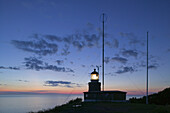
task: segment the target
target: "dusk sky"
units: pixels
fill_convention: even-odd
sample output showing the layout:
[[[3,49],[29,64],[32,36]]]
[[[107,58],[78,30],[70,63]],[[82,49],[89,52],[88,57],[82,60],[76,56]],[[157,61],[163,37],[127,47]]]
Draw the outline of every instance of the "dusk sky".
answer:
[[[105,23],[105,90],[118,90],[125,91],[130,95],[145,95],[146,83],[146,41],[147,31],[149,31],[149,93],[157,92],[170,86],[170,0],[0,0],[0,68],[0,94],[6,94],[12,92],[50,93],[55,93],[80,94],[88,90],[88,83],[90,80],[90,74],[96,66],[102,66],[102,53],[102,29],[101,14],[104,13],[107,15],[107,19]],[[102,81],[102,68],[100,67],[99,79]]]

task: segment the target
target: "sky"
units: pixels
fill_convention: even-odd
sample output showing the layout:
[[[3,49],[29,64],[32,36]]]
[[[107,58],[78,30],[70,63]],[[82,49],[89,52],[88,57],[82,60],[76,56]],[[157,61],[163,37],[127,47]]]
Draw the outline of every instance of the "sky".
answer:
[[[88,91],[88,82],[90,82],[90,73],[99,65],[99,81],[102,82],[102,67],[102,23],[101,16],[103,12],[106,16],[105,25],[105,90],[115,90],[126,91],[128,95],[145,95],[146,85],[146,45],[147,33],[148,31],[149,43],[149,94],[160,91],[170,86],[170,43],[169,45],[170,39],[170,1],[168,0],[0,0],[0,53],[0,94],[21,93],[51,93],[74,94],[82,94],[83,92]]]

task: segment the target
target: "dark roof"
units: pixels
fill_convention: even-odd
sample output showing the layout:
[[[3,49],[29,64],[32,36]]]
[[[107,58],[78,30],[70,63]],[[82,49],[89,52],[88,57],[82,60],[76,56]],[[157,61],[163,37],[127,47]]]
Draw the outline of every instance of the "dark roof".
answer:
[[[97,74],[98,76],[98,71],[97,73],[95,68],[94,71],[90,74]]]

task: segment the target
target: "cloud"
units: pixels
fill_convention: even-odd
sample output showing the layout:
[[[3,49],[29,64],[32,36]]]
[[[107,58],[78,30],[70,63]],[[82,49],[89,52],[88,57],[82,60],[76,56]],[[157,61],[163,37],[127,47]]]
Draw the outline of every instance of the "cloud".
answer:
[[[87,25],[87,26],[89,30],[93,30],[94,29],[94,25],[92,23],[88,22]]]
[[[81,51],[83,47],[84,48],[85,47],[85,43],[83,41],[79,42],[81,41],[75,41],[72,43],[74,47],[75,47],[79,50]]]
[[[27,68],[28,69],[32,69],[37,71],[42,70],[50,70],[60,72],[73,72],[75,71],[69,68],[64,67],[60,67],[53,65],[49,65],[48,63],[44,63],[43,61],[36,59],[38,58],[32,57],[28,57],[30,58],[25,58],[25,62],[24,63]]]
[[[107,65],[110,61],[110,58],[109,57],[105,57],[104,61]]]
[[[69,48],[68,44],[67,46],[66,44],[62,50],[61,55],[66,56],[69,54],[70,54]]]
[[[120,32],[120,35],[123,37],[125,37],[129,39],[129,44],[142,44],[140,45],[144,46],[144,41],[140,39],[138,39],[138,37],[133,33],[126,33]]]
[[[128,60],[127,59],[122,57],[117,56],[112,58],[108,57],[105,57],[104,61],[107,65],[110,61],[114,61],[125,64]]]
[[[99,45],[98,44],[98,42],[100,38],[100,36],[95,35],[97,34],[93,34],[91,35],[87,34],[83,36],[86,42],[88,47],[91,47]]]
[[[170,49],[167,49],[168,52],[170,52]]]
[[[46,64],[43,68],[43,70],[51,70],[59,72],[74,72],[74,70],[70,69],[71,68],[59,67],[54,65],[50,65]]]
[[[5,86],[7,84],[0,84],[0,86]]]
[[[138,55],[138,53],[134,50],[128,50],[124,49],[122,52],[122,55],[127,57],[130,56],[137,57]]]
[[[129,72],[131,72],[131,73],[135,71],[132,67],[123,67],[123,69],[119,70],[115,73],[120,74],[121,74]]]
[[[42,39],[41,40],[35,41],[24,41],[12,40],[11,42],[15,47],[24,51],[30,52],[40,55],[44,55],[44,56],[53,54],[57,53],[58,49],[58,45],[54,43],[49,43],[46,41]]]
[[[107,73],[104,75],[116,76],[116,74],[111,73]]]
[[[115,48],[118,48],[119,46],[119,41],[116,39],[114,39],[113,44]]]
[[[28,57],[30,58],[24,58],[25,62],[24,63],[27,68],[28,69],[32,69],[37,70],[35,71],[43,70],[43,67],[40,65],[43,65],[43,61],[36,59],[38,58],[32,57]]]
[[[158,65],[154,64],[156,65],[152,64],[154,65],[150,65],[149,64],[148,69],[157,69]]]
[[[89,66],[94,68],[96,66],[93,65],[91,65]]]
[[[133,38],[138,38],[132,33],[126,33],[120,32],[120,34],[122,37]]]
[[[118,57],[114,57],[110,60],[115,61],[122,63],[126,63],[128,60],[126,58],[120,57],[116,56]]]
[[[74,83],[66,81],[45,81],[44,87],[45,86],[50,86],[57,87],[55,86],[64,87],[70,88],[77,87],[81,87],[81,85],[79,84]]]
[[[56,60],[56,61],[58,65],[61,65],[65,62],[62,60]]]
[[[87,66],[84,65],[81,65],[83,68]]]
[[[30,82],[27,80],[18,80],[16,81],[23,82]]]
[[[146,67],[146,62],[142,60],[133,64],[135,68],[136,66],[137,68],[140,67]]]
[[[0,66],[0,69],[5,69],[16,70],[20,70],[20,68],[18,67],[8,67]]]
[[[158,62],[155,58],[157,57],[151,55],[151,57],[150,55],[148,62],[149,60],[148,64],[149,63],[148,69],[157,69],[159,66]],[[133,67],[138,68],[146,68],[147,62],[144,60],[140,60],[142,61],[139,61],[135,63],[133,63]]]
[[[80,51],[84,48],[87,47],[89,48],[97,46],[97,47],[99,46],[98,43],[100,39],[100,33],[94,34],[88,32],[83,30],[82,32],[78,32],[68,35],[60,37],[60,36],[48,34],[43,35],[39,34],[34,34],[31,36],[31,40],[27,41],[16,40],[12,40],[11,43],[13,45],[18,49],[28,52],[29,52],[40,55],[41,56],[51,55],[55,54],[59,52],[62,52],[58,54],[60,54],[65,56],[70,54],[69,47],[70,49],[70,45],[71,46],[75,48]],[[62,48],[61,49],[61,50],[58,49]],[[91,26],[90,23],[89,25]]]
[[[118,48],[119,46],[119,41],[116,39],[111,40],[113,41],[108,40],[110,41],[105,41],[105,44],[110,47],[113,48],[111,47]]]
[[[75,62],[71,61],[70,64],[73,64]]]
[[[65,36],[62,38],[59,37],[54,35],[44,35],[46,39],[50,40],[51,41],[55,41],[53,40],[60,42],[65,42],[66,45],[71,45],[79,50],[81,50],[85,47],[90,47],[90,48],[94,46],[97,46],[98,44],[98,42],[100,38],[100,36],[95,35],[97,34],[92,34],[84,33],[86,34],[82,33],[76,33],[74,34],[73,34]]]
[[[59,37],[54,35],[44,35],[45,38],[51,41],[61,42],[63,40]]]
[[[74,39],[74,35],[70,35],[63,37],[63,41],[67,44],[72,44],[72,43]]]

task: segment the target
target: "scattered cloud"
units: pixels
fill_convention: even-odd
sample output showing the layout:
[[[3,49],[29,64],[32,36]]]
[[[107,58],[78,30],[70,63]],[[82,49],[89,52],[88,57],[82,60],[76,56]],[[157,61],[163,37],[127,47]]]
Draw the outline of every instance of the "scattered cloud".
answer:
[[[20,68],[18,67],[8,67],[0,66],[0,69],[5,69],[16,70],[20,70]]]
[[[154,65],[150,65],[149,64],[148,69],[157,69],[158,65],[156,64],[152,64]]]
[[[97,36],[96,34],[92,34],[92,35],[87,34],[83,36],[85,40],[86,43],[87,41],[87,47],[91,47],[90,48],[94,46],[97,46],[98,44],[99,38],[100,40],[100,35]]]
[[[130,38],[136,38],[138,37],[133,34],[135,33],[130,32],[132,33],[126,33],[120,32],[120,36]]]
[[[93,65],[91,65],[89,66],[94,68],[96,66]]]
[[[128,60],[125,58],[117,56],[118,57],[114,57],[110,59],[113,61],[116,61],[122,63],[126,63]]]
[[[129,50],[123,49],[122,51],[122,55],[126,57],[130,56],[137,57],[138,55],[137,51],[135,50]]]
[[[70,88],[77,87],[81,87],[81,85],[79,84],[74,83],[66,81],[45,81],[44,87],[45,86],[50,86],[57,87],[55,86],[64,87]]]
[[[89,30],[93,30],[94,29],[94,25],[92,23],[88,22],[87,25],[87,26]]]
[[[69,47],[68,45],[65,45],[62,50],[61,55],[66,56],[70,54]]]
[[[18,80],[16,81],[23,82],[30,82],[27,80]]]
[[[158,57],[151,55],[149,57],[149,64],[148,69],[157,69],[159,66],[159,62],[158,64],[159,57]]]
[[[44,63],[43,61],[36,59],[38,58],[32,57],[28,57],[30,58],[25,58],[25,62],[24,63],[27,68],[28,69],[32,69],[37,71],[42,70],[50,70],[60,72],[73,72],[75,71],[69,68],[64,67],[60,67],[53,65],[49,65],[48,63]]]
[[[105,57],[104,61],[107,65],[110,61],[114,61],[125,64],[126,62],[127,64],[128,59],[121,57],[117,56],[112,58],[109,57]]]
[[[119,46],[119,41],[116,39],[114,39],[113,44],[115,48],[118,48]]]
[[[75,62],[71,61],[70,64],[73,64]]]
[[[123,67],[123,69],[119,70],[115,73],[120,74],[121,74],[129,72],[131,72],[131,73],[135,71],[133,68],[134,67]]]
[[[84,65],[81,65],[83,68],[87,66]]]
[[[0,84],[0,86],[4,86],[8,84]]]
[[[143,44],[145,44],[143,40],[139,39],[134,33],[126,33],[120,32],[120,36],[127,38],[128,38],[129,42],[129,44],[139,44],[143,46],[145,45]]]
[[[134,67],[138,68],[139,67],[146,67],[146,62],[143,60],[140,61],[133,64],[134,66]]]
[[[170,52],[170,49],[167,49],[168,52]]]
[[[73,41],[73,43],[72,43],[74,47],[78,49],[79,51],[83,50],[81,49],[85,47],[85,43],[83,41],[79,42],[81,41]]]
[[[43,61],[36,59],[38,58],[32,57],[28,57],[30,58],[24,58],[25,62],[24,63],[28,70],[29,69],[34,69],[38,71],[43,69],[44,68],[40,65],[43,65]]]
[[[50,43],[42,39],[38,39],[37,41],[24,41],[12,40],[11,42],[15,47],[24,51],[30,52],[40,55],[44,55],[44,56],[53,54],[57,53],[58,49],[58,45],[54,43]]]
[[[54,35],[43,35],[42,39],[43,38],[45,37],[45,39],[52,41],[60,42],[64,42],[67,46],[64,48],[67,48],[62,50],[68,50],[67,47],[68,49],[70,45],[71,47],[71,45],[76,48],[80,51],[85,47],[90,47],[90,48],[94,46],[97,46],[98,44],[99,38],[100,40],[100,35],[92,34],[91,34],[87,32],[85,33],[77,33],[69,35],[63,37],[59,37]],[[63,52],[66,53],[68,52]]]
[[[111,73],[107,73],[104,75],[116,76],[116,74]]]
[[[98,46],[98,44],[100,37],[100,33],[96,34],[91,34],[87,32],[81,32],[77,33],[61,37],[56,35],[47,35],[33,34],[31,37],[32,40],[28,41],[12,40],[11,43],[12,44],[17,48],[27,52],[29,52],[43,56],[55,54],[59,52],[62,52],[58,54],[64,55],[66,56],[66,55],[70,54],[69,47],[70,49],[70,45],[71,46],[75,48],[80,51],[84,48],[86,47],[90,48],[96,46]],[[62,48],[61,49],[61,50],[58,49]],[[62,41],[62,45],[61,43]]]
[[[110,41],[105,41],[105,44],[110,47],[113,48],[111,47],[118,48],[119,46],[119,41],[116,39],[111,40],[113,41],[108,40]]]
[[[107,65],[110,61],[110,57],[105,57],[104,61]]]
[[[72,43],[74,40],[74,35],[72,35],[74,34],[63,37],[63,42],[65,42],[67,44],[72,44]]]
[[[61,37],[60,37],[53,35],[44,35],[45,38],[53,42],[53,41],[60,42],[62,41]]]
[[[155,60],[149,59],[149,64],[148,69],[157,69],[159,66],[158,62],[156,61],[158,60]],[[147,66],[146,61],[142,60],[134,63],[133,62],[133,67],[136,68],[141,68],[145,67],[146,69],[146,64]],[[155,58],[155,57],[154,56],[154,58]]]
[[[61,65],[65,62],[62,60],[56,60],[56,61],[58,65]]]

